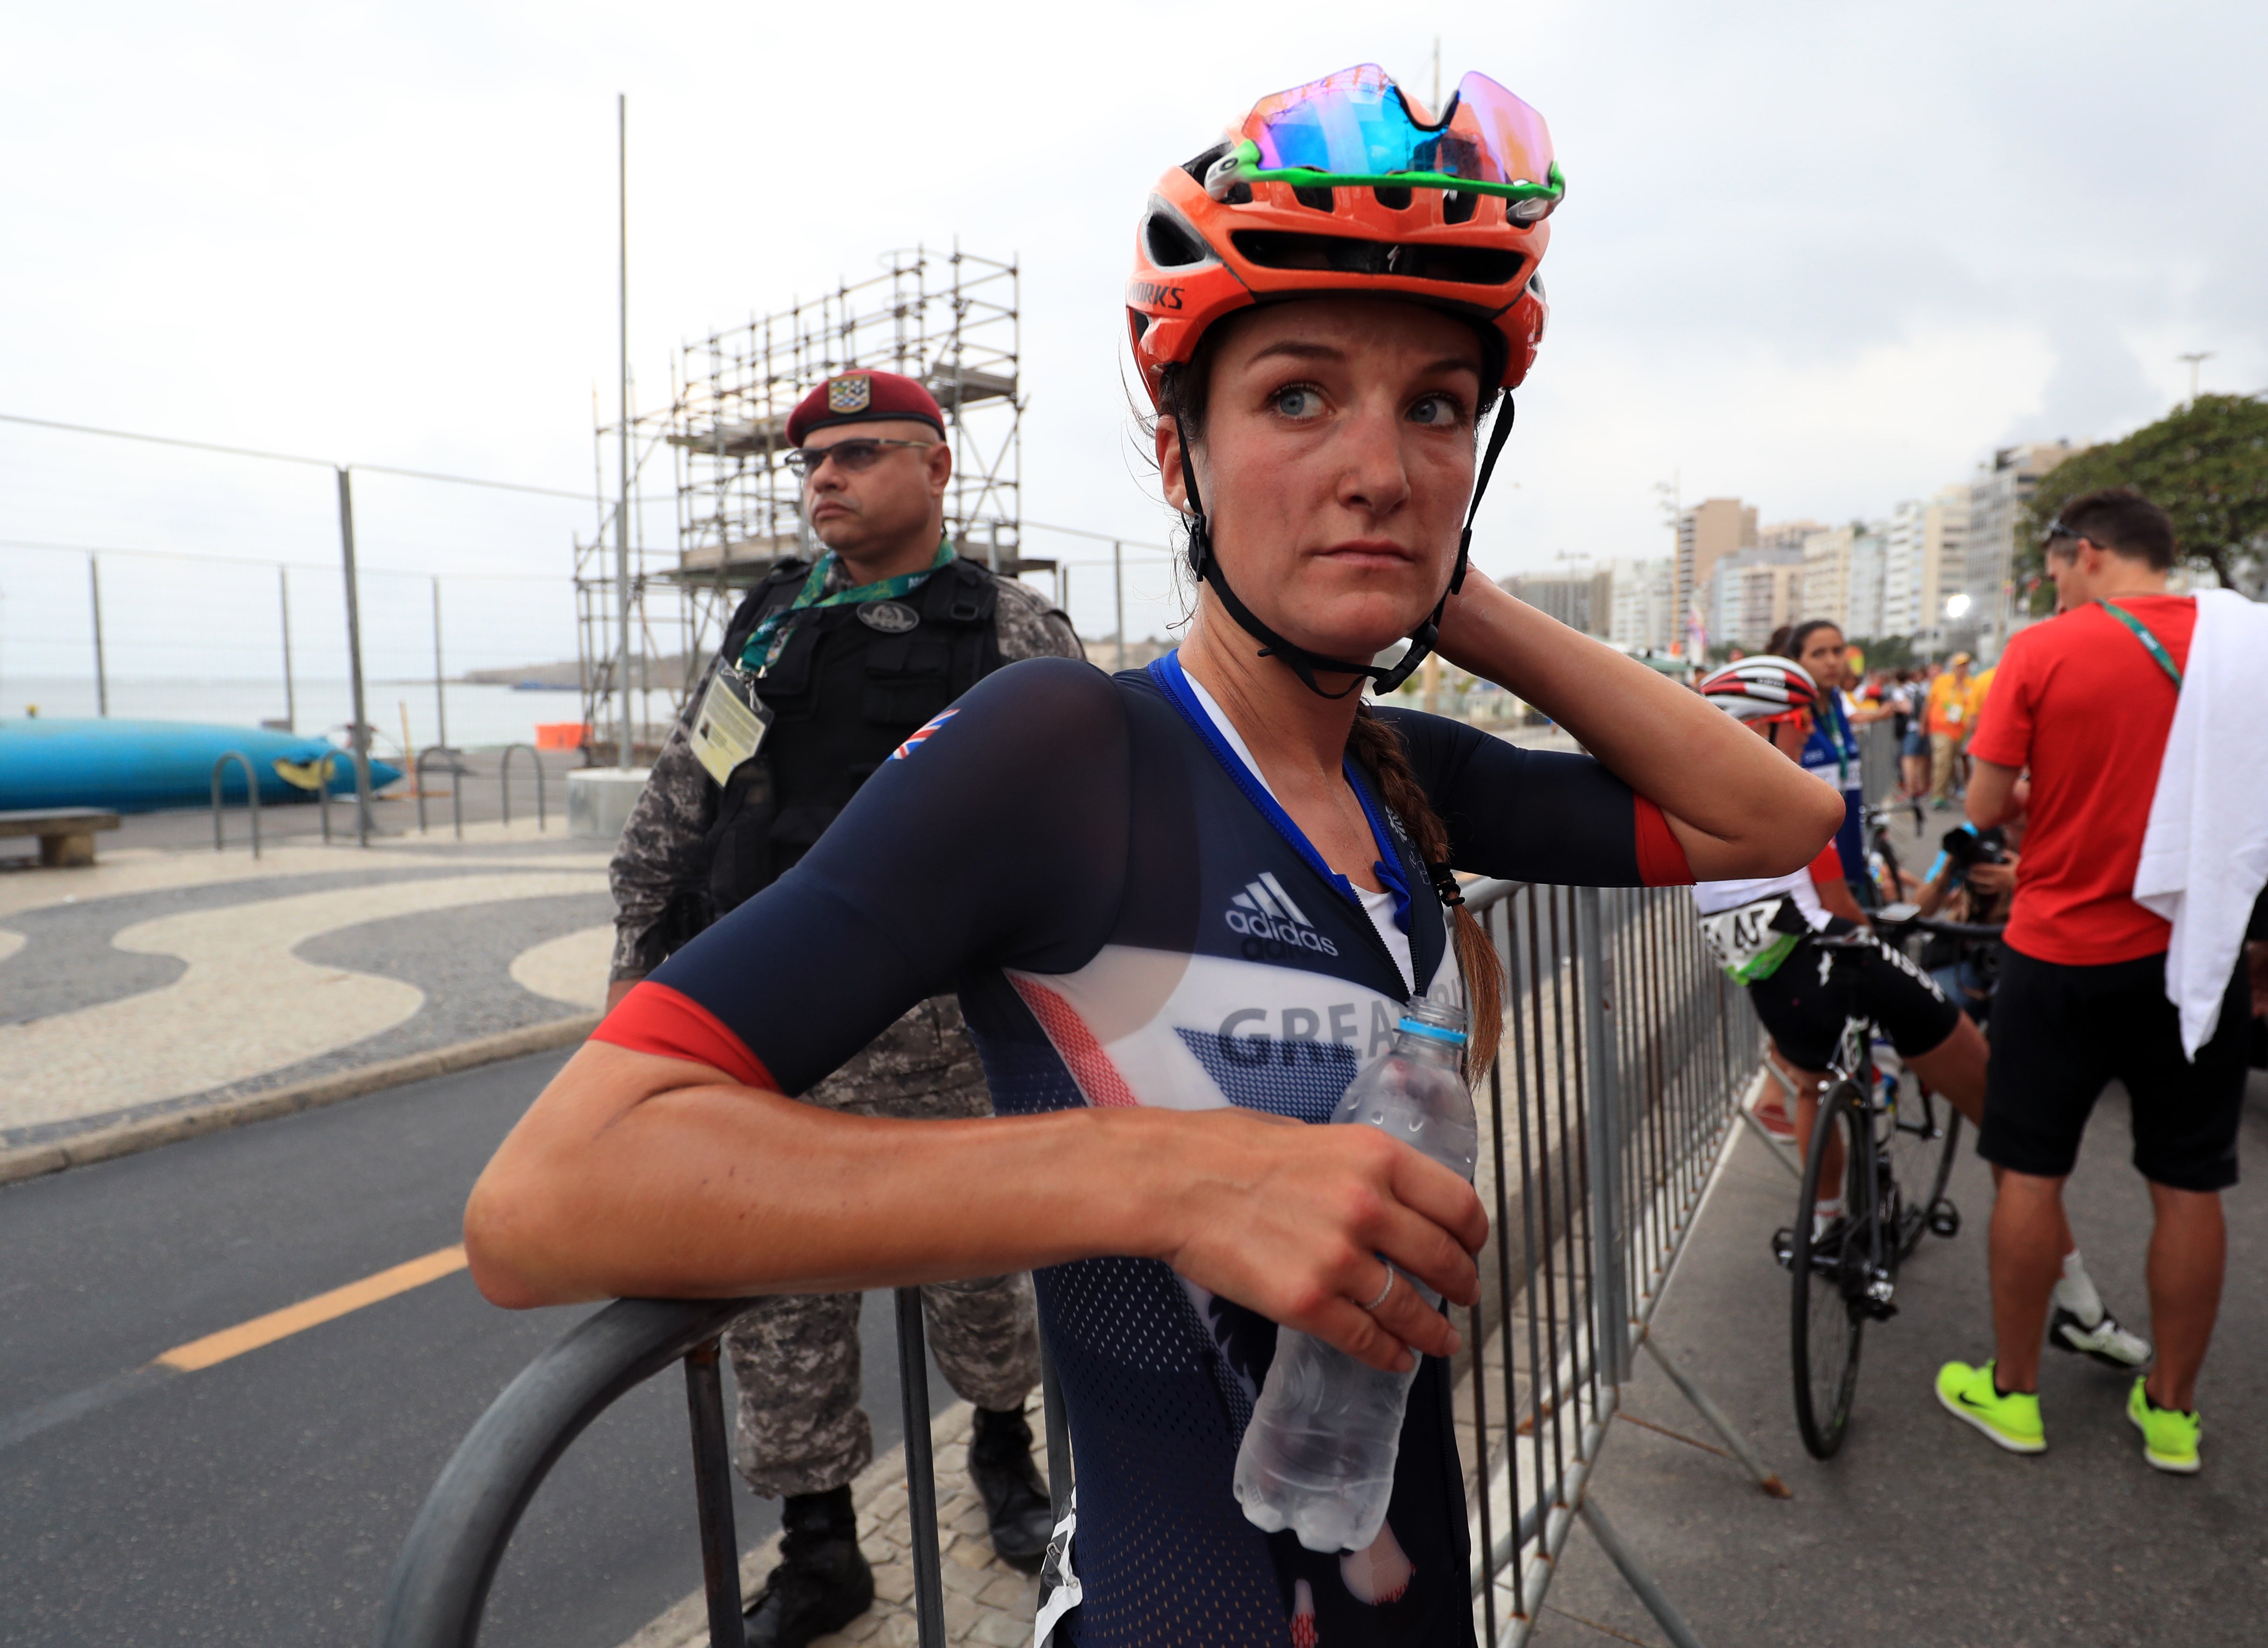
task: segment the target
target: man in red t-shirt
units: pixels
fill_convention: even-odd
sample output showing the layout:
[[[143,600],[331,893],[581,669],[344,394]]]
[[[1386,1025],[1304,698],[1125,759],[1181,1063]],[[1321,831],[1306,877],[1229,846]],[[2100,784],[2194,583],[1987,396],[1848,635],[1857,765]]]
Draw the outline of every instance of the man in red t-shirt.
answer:
[[[2175,541],[2164,511],[2124,487],[2074,498],[2049,527],[2045,563],[2058,589],[2058,616],[2016,634],[2007,644],[1970,748],[1976,765],[1965,806],[1980,829],[2024,811],[2029,822],[1992,1010],[1992,1050],[1980,1152],[2001,1171],[1990,1237],[1997,1358],[1978,1367],[1950,1362],[1937,1379],[1940,1402],[2007,1449],[2033,1453],[2045,1446],[2036,1398],[2041,1339],[2062,1258],[2061,1193],[2095,1100],[2115,1077],[2130,1094],[2135,1165],[2149,1182],[2155,1218],[2146,1268],[2158,1360],[2127,1394],[2149,1464],[2181,1473],[2198,1468],[2195,1384],[2217,1314],[2227,1250],[2219,1191],[2235,1183],[2249,1003],[2236,977],[2216,1035],[2188,1062],[2163,981],[2169,924],[2132,900],[2133,881],[2195,622],[2195,602],[2164,592]]]

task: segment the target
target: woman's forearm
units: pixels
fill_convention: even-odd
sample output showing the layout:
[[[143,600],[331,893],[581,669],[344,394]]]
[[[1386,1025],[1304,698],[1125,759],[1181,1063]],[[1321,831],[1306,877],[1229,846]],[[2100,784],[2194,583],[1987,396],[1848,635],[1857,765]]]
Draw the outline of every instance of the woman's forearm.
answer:
[[[475,1188],[465,1222],[474,1280],[491,1300],[514,1308],[614,1296],[704,1297],[836,1291],[975,1277],[1108,1254],[1160,1259],[1203,1285],[1385,1366],[1405,1345],[1439,1355],[1454,1336],[1438,1313],[1366,1315],[1345,1302],[1375,1291],[1381,1253],[1440,1293],[1466,1303],[1477,1296],[1471,1254],[1485,1239],[1486,1222],[1469,1185],[1407,1146],[1366,1128],[1309,1128],[1240,1110],[1090,1109],[1000,1120],[915,1122],[854,1117],[725,1083],[701,1067],[592,1042],[578,1053],[507,1138]]]
[[[1447,659],[1506,688],[1565,727],[1598,759],[1664,812],[1699,879],[1786,872],[1808,864],[1843,821],[1842,798],[1747,728],[1667,677],[1528,607],[1484,579],[1474,578],[1444,614],[1440,648]]]

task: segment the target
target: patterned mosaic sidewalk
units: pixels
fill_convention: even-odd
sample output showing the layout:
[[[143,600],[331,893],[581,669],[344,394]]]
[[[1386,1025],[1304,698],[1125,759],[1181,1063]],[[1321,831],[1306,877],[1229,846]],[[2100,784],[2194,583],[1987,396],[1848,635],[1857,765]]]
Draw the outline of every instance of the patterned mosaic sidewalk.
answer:
[[[968,1477],[966,1454],[972,1410],[965,1402],[937,1415],[932,1425],[948,1642],[1004,1648],[1031,1643],[1038,1582],[999,1562],[990,1549],[983,1505]],[[818,1639],[814,1648],[875,1644],[880,1648],[912,1648],[917,1641],[902,1447],[880,1456],[851,1483],[862,1549],[874,1567],[876,1604],[843,1631]],[[708,1640],[703,1597],[696,1591],[632,1637],[623,1648],[703,1648]],[[777,1535],[744,1554],[741,1564],[743,1597],[753,1597],[777,1560]],[[1043,1476],[1047,1467],[1040,1399],[1035,1392],[1027,1409],[1035,1439],[1035,1458]]]

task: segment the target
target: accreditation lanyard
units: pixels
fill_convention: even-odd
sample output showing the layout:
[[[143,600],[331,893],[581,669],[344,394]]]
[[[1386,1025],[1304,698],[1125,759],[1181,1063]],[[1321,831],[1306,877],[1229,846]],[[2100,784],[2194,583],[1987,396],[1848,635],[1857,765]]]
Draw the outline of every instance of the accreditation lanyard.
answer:
[[[745,644],[740,662],[742,667],[762,671],[777,662],[789,638],[791,616],[797,612],[897,599],[913,590],[954,557],[955,551],[949,539],[941,543],[929,568],[825,593],[840,563],[831,549],[815,564],[791,605],[763,618]]]
[[[2170,680],[2178,693],[2183,682],[2183,673],[2161,642],[2135,616],[2106,599],[2096,603],[2132,632]]]

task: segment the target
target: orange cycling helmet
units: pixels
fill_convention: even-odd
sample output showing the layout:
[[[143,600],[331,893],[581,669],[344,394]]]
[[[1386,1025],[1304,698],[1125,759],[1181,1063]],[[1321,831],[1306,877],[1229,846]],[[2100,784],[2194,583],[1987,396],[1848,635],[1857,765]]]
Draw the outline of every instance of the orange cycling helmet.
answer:
[[[1211,584],[1230,615],[1315,693],[1340,698],[1370,680],[1381,694],[1396,689],[1432,649],[1447,596],[1461,588],[1469,563],[1472,520],[1513,423],[1509,391],[1523,381],[1543,330],[1546,309],[1537,270],[1550,235],[1546,220],[1565,193],[1543,117],[1489,77],[1468,73],[1440,118],[1427,120],[1381,68],[1366,63],[1263,99],[1222,142],[1163,175],[1143,212],[1125,302],[1134,354],[1153,407],[1171,411],[1167,369],[1191,361],[1207,328],[1225,316],[1256,304],[1337,293],[1403,298],[1439,309],[1474,327],[1487,350],[1484,388],[1502,401],[1479,471],[1448,589],[1391,667],[1335,659],[1296,645],[1267,626],[1231,590],[1214,555],[1192,465],[1183,464],[1189,500],[1189,566],[1199,581]],[[1324,695],[1314,678],[1318,670],[1356,678],[1342,693]]]
[[[1484,75],[1467,74],[1439,121],[1426,121],[1382,69],[1367,63],[1262,99],[1225,140],[1160,178],[1142,216],[1126,302],[1134,352],[1153,405],[1160,401],[1165,368],[1189,361],[1204,331],[1225,315],[1266,300],[1338,292],[1402,297],[1438,307],[1475,325],[1490,346],[1493,390],[1521,383],[1543,335],[1547,311],[1537,271],[1550,238],[1547,219],[1565,192],[1543,117]]]

